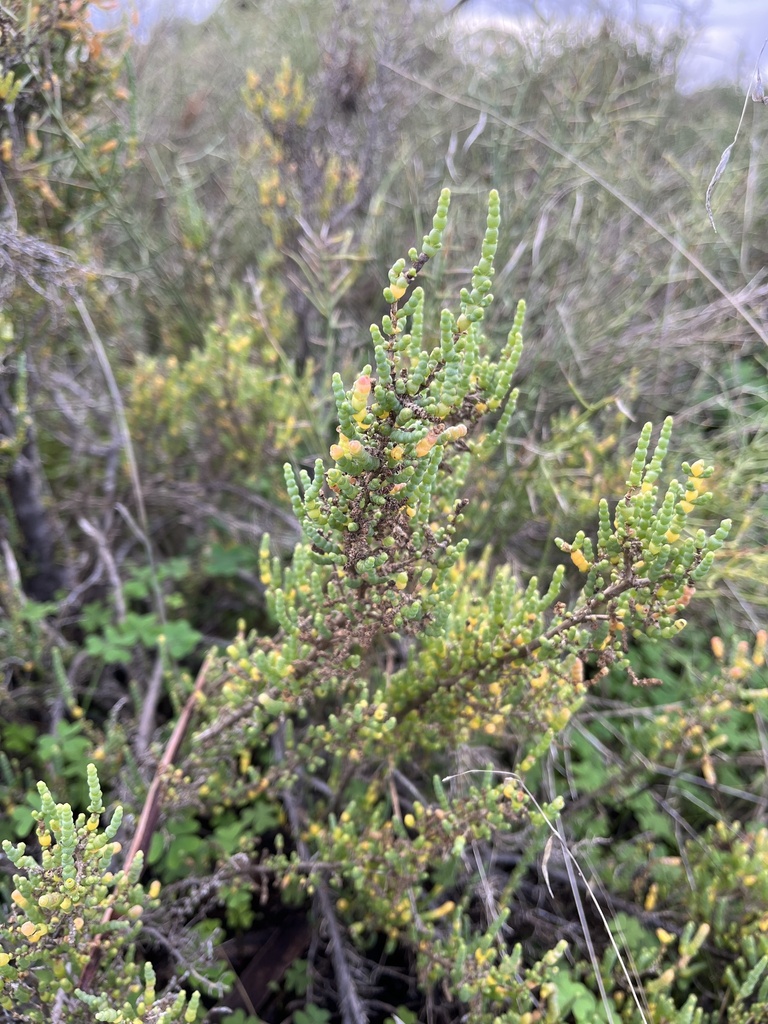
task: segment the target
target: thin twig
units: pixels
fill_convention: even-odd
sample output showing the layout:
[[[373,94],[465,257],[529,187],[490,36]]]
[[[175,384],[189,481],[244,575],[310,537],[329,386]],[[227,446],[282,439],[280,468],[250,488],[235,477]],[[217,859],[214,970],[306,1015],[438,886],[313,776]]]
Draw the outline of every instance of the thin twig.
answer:
[[[333,902],[325,879],[318,875],[315,881],[317,899],[330,936],[330,952],[338,989],[338,1001],[342,1024],[368,1024],[368,1017],[362,1000],[357,990],[345,953],[345,942],[335,912]],[[302,832],[298,808],[293,794],[288,789],[281,791],[281,799],[286,811],[291,831],[298,853],[303,860],[310,860],[309,848],[301,837]],[[283,757],[282,740],[277,734],[273,743],[278,762]]]
[[[15,598],[21,606],[26,603],[26,596],[23,590],[20,571],[12,547],[5,538],[0,538],[0,548],[2,549],[5,566],[6,576]]]
[[[186,733],[195,707],[199,700],[207,680],[207,674],[215,660],[215,652],[211,650],[206,657],[199,671],[192,691],[180,714],[149,788],[134,835],[123,865],[123,870],[127,872],[139,854],[144,855],[147,851],[159,817],[161,804],[168,775],[168,770],[173,763]],[[102,954],[101,944],[102,934],[98,934],[94,939],[89,960],[82,972],[79,987],[86,992],[91,988]],[[114,916],[113,905],[109,905],[102,918],[102,925],[108,924]]]
[[[78,524],[83,532],[93,539],[96,544],[98,551],[113,590],[117,622],[123,622],[126,615],[126,605],[123,593],[122,584],[115,561],[104,534],[94,526],[84,517],[78,517]]]
[[[130,848],[126,858],[125,870],[127,870],[139,852],[146,852],[158,818],[167,770],[174,762],[189,725],[193,712],[207,681],[207,675],[216,658],[216,652],[211,650],[206,657],[198,673],[193,689],[182,710],[164,752],[147,795],[140,819]]]
[[[163,671],[164,665],[163,652],[159,651],[156,658],[142,702],[141,713],[134,746],[135,752],[138,758],[145,754],[149,746],[150,739],[154,730],[156,721],[156,710],[162,691]]]
[[[151,574],[151,586],[158,616],[163,626],[167,622],[164,599],[158,581],[155,561],[150,539],[150,534],[136,456],[132,441],[122,398],[104,345],[85,304],[74,288],[70,287],[70,295],[85,327],[94,349],[108,388],[119,427],[121,443],[125,451],[133,491],[143,532],[143,539]]]

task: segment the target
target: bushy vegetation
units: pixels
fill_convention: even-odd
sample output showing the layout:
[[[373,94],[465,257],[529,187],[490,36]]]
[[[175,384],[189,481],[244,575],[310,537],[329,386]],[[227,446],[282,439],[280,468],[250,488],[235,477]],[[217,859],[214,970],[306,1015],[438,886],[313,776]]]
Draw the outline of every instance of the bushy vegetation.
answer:
[[[423,3],[290,0],[264,15],[257,5],[225,3],[203,26],[170,23],[142,43],[94,32],[84,3],[13,3],[0,9],[0,296],[0,665],[0,901],[0,1019],[15,1021],[247,1021],[533,1024],[540,1021],[754,1022],[768,1015],[768,835],[764,826],[766,674],[766,438],[763,103],[753,103],[712,198],[718,233],[709,224],[703,195],[738,122],[744,95],[724,86],[685,96],[676,87],[685,34],[661,39],[639,26],[473,26]]]

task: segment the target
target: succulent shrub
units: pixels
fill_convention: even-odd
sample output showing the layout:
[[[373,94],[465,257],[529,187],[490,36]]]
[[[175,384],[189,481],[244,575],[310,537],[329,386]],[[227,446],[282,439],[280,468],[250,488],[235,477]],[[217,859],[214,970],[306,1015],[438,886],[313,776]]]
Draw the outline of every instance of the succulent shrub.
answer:
[[[392,264],[383,294],[389,310],[371,330],[373,358],[347,387],[338,373],[331,381],[338,422],[328,464],[318,458],[311,473],[287,463],[283,482],[303,536],[287,566],[261,542],[261,581],[275,629],[271,637],[242,629],[225,651],[208,659],[188,706],[197,713],[190,744],[173,771],[160,770],[155,790],[174,806],[168,854],[153,845],[154,866],[173,883],[211,876],[230,926],[249,927],[258,915],[250,890],[265,883],[275,906],[313,907],[330,935],[329,959],[342,1015],[367,1016],[373,978],[349,967],[354,957],[371,953],[408,965],[417,1009],[436,1004],[479,1021],[530,1021],[543,1005],[551,1016],[590,983],[583,967],[560,971],[567,943],[553,939],[526,950],[518,940],[513,911],[519,885],[563,806],[561,797],[537,801],[533,788],[550,749],[597,682],[613,672],[638,681],[630,660],[635,643],[673,639],[685,625],[683,614],[727,537],[727,519],[711,535],[690,522],[706,507],[712,469],[701,460],[682,464],[682,478],[660,483],[673,425],[665,419],[654,444],[651,424],[642,429],[621,500],[598,503],[595,531],[556,541],[580,581],[575,598],[566,597],[564,564],[543,587],[535,577],[526,584],[488,552],[475,559],[462,535],[471,508],[463,495],[474,467],[483,467],[504,437],[519,396],[512,382],[522,351],[523,303],[496,353],[482,330],[490,304],[500,221],[500,196],[492,191],[480,256],[455,308],[433,313],[421,282],[429,262],[442,248],[451,195],[445,189],[423,244]],[[96,843],[101,800],[91,771],[89,817],[77,820],[41,787],[40,862],[19,847],[5,846],[18,874],[13,911],[2,935],[8,957],[6,976],[32,1008],[52,999],[77,1001],[105,1020],[195,1017],[196,1007],[174,993],[154,1008],[154,973],[139,942],[141,857],[131,859],[121,875],[111,873],[113,824]],[[647,994],[668,1010],[667,990],[679,982],[668,943],[656,936]],[[93,917],[65,963],[57,944],[72,887]],[[693,902],[684,908],[695,928],[685,935],[684,966],[702,950],[701,907]],[[738,945],[746,967],[734,976],[735,1005],[745,994],[761,949]],[[224,360],[241,356],[255,336],[235,323],[224,333]],[[213,360],[213,348],[191,359],[187,373],[167,367],[193,395],[195,360]],[[760,835],[735,851],[742,860],[760,855]],[[703,707],[703,738],[717,726],[716,708]],[[680,720],[666,730],[672,742],[696,724]],[[614,1000],[632,990],[621,977],[612,981]],[[210,852],[218,846],[229,866],[217,869]],[[184,677],[175,683],[175,701],[183,700]],[[98,853],[100,873],[87,870]],[[212,832],[208,850],[201,823]],[[116,980],[111,956],[122,964]],[[169,415],[147,405],[147,415]]]
[[[467,478],[503,438],[518,396],[511,382],[522,350],[523,303],[499,353],[492,357],[481,327],[489,305],[500,219],[498,193],[491,192],[481,256],[454,310],[442,309],[431,332],[425,292],[417,279],[442,246],[450,197],[446,189],[423,244],[391,267],[383,294],[389,310],[371,330],[373,357],[349,386],[332,379],[339,425],[328,465],[318,458],[312,473],[286,465],[286,485],[304,536],[286,567],[263,540],[261,574],[277,633],[269,638],[242,630],[219,664],[218,682],[209,688],[193,743],[172,786],[174,803],[215,809],[245,807],[255,800],[278,804],[283,825],[262,838],[261,866],[288,902],[311,898],[332,933],[331,957],[341,1004],[365,1002],[349,975],[344,931],[363,951],[380,941],[387,955],[409,956],[422,1000],[431,1003],[438,986],[477,1020],[523,1020],[544,990],[554,999],[553,976],[565,946],[555,943],[527,962],[506,921],[519,873],[514,871],[480,909],[473,888],[495,857],[505,855],[522,870],[561,804],[537,805],[525,782],[596,681],[617,668],[633,678],[628,653],[638,639],[671,640],[685,625],[683,613],[728,535],[728,520],[711,533],[689,529],[689,518],[707,503],[711,466],[684,463],[682,479],[660,484],[672,423],[666,419],[653,445],[650,423],[641,432],[622,498],[613,510],[599,502],[596,533],[556,542],[583,580],[576,600],[563,601],[564,565],[543,588],[535,578],[524,587],[505,565],[469,558],[461,524],[470,513],[461,494]],[[449,786],[438,780],[460,769]]]
[[[102,828],[99,821],[105,809],[95,765],[86,769],[89,794],[88,813],[75,816],[69,803],[56,803],[46,785],[40,781],[37,787],[40,798],[36,835],[39,859],[26,852],[26,844],[3,842],[3,850],[16,870],[11,909],[0,927],[0,1007],[16,1019],[34,1024],[59,1018],[74,1022],[95,1020],[126,1024],[149,1020],[156,1024],[189,1024],[196,1019],[200,996],[177,991],[159,992],[152,962],[136,963],[136,942],[144,912],[156,904],[159,887],[155,882],[146,891],[139,883],[144,858],[137,856],[126,870],[112,871],[112,863],[122,847],[115,839],[123,819],[122,807],[116,806],[107,825]],[[98,960],[98,992],[86,991],[85,981],[90,962]]]

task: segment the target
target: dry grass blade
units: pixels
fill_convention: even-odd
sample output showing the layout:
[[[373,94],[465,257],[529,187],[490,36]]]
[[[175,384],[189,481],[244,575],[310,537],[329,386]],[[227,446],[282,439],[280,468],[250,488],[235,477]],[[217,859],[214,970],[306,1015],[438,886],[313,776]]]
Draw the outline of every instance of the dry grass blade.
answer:
[[[79,314],[91,342],[108,388],[120,429],[121,441],[125,452],[134,495],[139,513],[148,562],[152,571],[151,582],[157,613],[164,627],[166,623],[165,603],[157,578],[156,565],[151,543],[149,526],[136,456],[127,421],[124,404],[103,342],[83,300],[74,288],[69,287],[70,296]]]
[[[711,205],[711,198],[715,187],[721,178],[729,163],[732,150],[736,143],[742,126],[750,98],[754,101],[764,102],[764,97],[761,77],[759,67],[759,63],[768,42],[767,38],[759,53],[750,85],[747,90],[742,111],[733,140],[723,152],[712,178],[706,190],[705,203],[706,210],[713,230],[717,232]]]
[[[711,197],[715,187],[728,165],[732,151],[736,141],[736,136],[733,141],[724,151],[706,191],[705,204],[711,225],[714,231],[717,232],[711,205]],[[742,124],[740,120],[739,126]]]
[[[718,291],[750,327],[763,343],[768,346],[768,333],[750,312],[702,262],[687,246],[683,245],[675,235],[668,231],[628,196],[590,166],[557,143],[534,130],[517,123],[495,111],[489,111],[489,115],[497,122],[538,143],[564,159],[585,174],[662,238],[711,285]],[[457,105],[481,112],[487,108],[463,96],[450,93],[405,69],[382,61],[384,66],[396,74],[432,93],[439,95]]]
[[[576,858],[568,847],[566,839],[560,832],[558,827],[552,823],[535,797],[525,784],[524,780],[517,773],[499,770],[490,770],[494,774],[513,779],[523,790],[542,817],[551,833],[551,841],[556,840],[560,843],[567,865],[571,865],[585,884],[586,890],[596,910],[604,928],[643,1024],[649,1024],[648,1018],[644,1010],[637,988],[611,930],[609,922],[586,877]],[[442,778],[444,784],[466,774],[487,774],[489,769],[468,769],[465,771]],[[603,1002],[607,1016],[610,1021],[614,1020],[610,1004],[606,993]],[[596,969],[596,980],[599,987],[603,988],[600,972]],[[589,934],[585,927],[584,935],[589,941]]]

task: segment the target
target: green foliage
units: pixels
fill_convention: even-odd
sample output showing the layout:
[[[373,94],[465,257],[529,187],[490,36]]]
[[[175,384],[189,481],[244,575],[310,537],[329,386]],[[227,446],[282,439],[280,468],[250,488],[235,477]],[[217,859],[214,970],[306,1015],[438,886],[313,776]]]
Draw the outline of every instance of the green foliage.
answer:
[[[115,625],[106,624],[101,635],[93,633],[86,638],[85,649],[88,653],[106,664],[125,663],[130,661],[133,653],[138,647],[149,652],[162,647],[173,660],[180,660],[191,654],[200,642],[201,636],[186,620],[162,623],[155,613],[128,613]],[[96,625],[97,619],[91,614],[89,621],[91,625]]]
[[[188,1000],[183,992],[157,996],[155,971],[150,963],[135,963],[135,945],[144,912],[158,904],[154,885],[148,894],[138,882],[143,863],[139,856],[128,870],[111,871],[111,863],[121,846],[115,839],[122,821],[122,808],[116,806],[109,823],[102,830],[99,823],[104,807],[95,765],[88,765],[89,813],[74,818],[70,804],[56,804],[44,783],[37,784],[42,808],[36,815],[40,862],[26,852],[25,844],[2,843],[5,853],[16,869],[11,912],[0,928],[0,1006],[7,1011],[22,1012],[26,1021],[43,1023],[53,1013],[65,1013],[72,1022],[93,1020],[132,1024],[138,1021],[190,1024],[198,1017],[199,993]],[[94,995],[80,987],[93,959],[99,962],[100,991]]]
[[[328,1024],[331,1017],[329,1011],[310,1003],[306,1005],[303,1010],[297,1010],[294,1015],[295,1024]]]
[[[728,648],[717,636],[711,640],[695,628],[682,634],[665,685],[650,677],[663,667],[658,645],[640,644],[632,652],[633,669],[649,688],[628,695],[624,673],[612,672],[603,679],[565,733],[563,755],[553,757],[556,769],[567,777],[572,807],[563,817],[572,833],[600,840],[589,850],[590,867],[610,885],[610,898],[632,908],[632,918],[617,914],[615,924],[622,949],[630,950],[653,1020],[668,1020],[683,1005],[700,1020],[724,1000],[735,1021],[743,1011],[742,997],[736,995],[762,954],[764,901],[759,885],[763,838],[758,823],[740,824],[736,815],[750,812],[754,779],[750,752],[757,750],[766,695],[765,634],[759,635],[753,647],[739,641]],[[586,966],[568,973],[568,986],[594,987],[593,969]],[[607,989],[613,986],[618,969],[615,952],[606,952],[601,970]],[[740,964],[732,977],[734,956]]]
[[[267,471],[266,465],[280,455],[300,457],[303,439],[311,434],[316,407],[305,381],[281,368],[279,346],[274,348],[263,330],[243,306],[222,323],[213,323],[206,331],[203,345],[180,359],[173,354],[163,358],[138,356],[130,371],[127,415],[133,438],[141,451],[143,468],[146,472],[171,474],[181,485],[195,483],[207,488],[248,487],[265,496],[273,491],[279,478]],[[279,307],[280,295],[272,296],[269,318]]]
[[[765,635],[744,642],[733,632],[760,625],[765,555],[765,362],[760,350],[764,224],[759,120],[717,193],[720,240],[712,245],[698,195],[730,114],[728,90],[681,97],[673,74],[681,41],[637,45],[612,25],[599,34],[532,29],[527,39],[471,32],[459,18],[434,19],[418,1],[295,0],[244,32],[252,12],[224,3],[206,26],[157,33],[118,87],[113,59],[77,4],[25,9],[27,68],[20,62],[19,5],[2,8],[0,150],[11,229],[1,233],[17,281],[0,324],[0,472],[12,474],[31,450],[67,581],[54,601],[28,601],[29,555],[17,511],[2,491],[0,801],[5,838],[24,841],[51,801],[32,784],[40,776],[70,802],[41,836],[41,861],[23,860],[13,898],[1,938],[24,1019],[96,1019],[182,1020],[198,1012],[153,979],[176,973],[217,994],[220,970],[199,951],[223,924],[234,948],[283,927],[288,911],[311,936],[270,982],[264,1018],[322,1022],[340,1017],[515,1024],[564,1019],[746,1024],[766,1016],[764,775]],[[87,870],[90,817],[68,824],[91,801],[80,768],[94,758],[164,891],[159,904],[136,887],[139,860]],[[431,229],[426,205],[448,172],[463,200],[450,216],[444,191]],[[63,866],[75,871],[84,910],[61,917]],[[194,683],[169,662],[193,663],[203,634],[218,646]],[[672,411],[679,448],[702,454],[669,481]],[[96,280],[57,247],[64,242],[117,274]],[[592,879],[567,873],[566,836]],[[647,423],[634,452],[633,415],[664,421],[658,434]],[[407,231],[423,244],[397,260],[392,247]],[[498,182],[481,230],[476,195]],[[68,302],[79,288],[95,323]],[[498,231],[501,201],[515,238]],[[370,362],[359,350],[372,318]],[[104,927],[105,902],[122,910]],[[74,991],[92,966],[87,994]]]
[[[52,603],[20,600],[10,581],[0,578],[0,597],[4,612],[4,618],[0,627],[0,647],[2,662],[6,668],[14,664],[21,668],[23,674],[32,674],[48,656],[50,647],[44,621],[56,610]]]
[[[72,0],[61,3],[42,3],[33,8],[14,0],[2,12],[3,49],[0,58],[0,93],[4,94],[0,119],[0,158],[8,190],[3,198],[13,195],[14,212],[28,226],[56,232],[75,214],[88,219],[98,218],[106,194],[111,190],[122,167],[124,139],[114,109],[126,97],[116,86],[114,71],[118,58],[104,33],[95,30],[90,20],[88,3]],[[21,241],[16,267],[29,280],[24,263],[34,263],[41,254],[29,240]],[[46,268],[31,269],[31,277],[47,276]]]
[[[424,293],[415,280],[442,243],[449,202],[445,192],[424,245],[393,265],[385,295],[391,308],[373,332],[374,364],[366,365],[348,390],[334,377],[339,440],[330,449],[332,465],[316,462],[313,476],[286,468],[286,484],[305,536],[288,568],[262,548],[262,580],[279,630],[274,640],[242,635],[228,648],[222,685],[206,704],[207,724],[197,732],[183,771],[223,789],[236,807],[261,792],[285,805],[288,827],[270,862],[286,899],[334,887],[336,913],[363,950],[380,934],[388,951],[410,949],[423,993],[442,983],[478,1019],[522,1020],[532,1009],[531,992],[555,1000],[554,969],[564,947],[554,947],[520,975],[522,950],[499,942],[506,914],[498,909],[481,924],[470,912],[468,850],[516,842],[514,837],[538,832],[563,804],[532,808],[527,788],[489,772],[481,784],[463,783],[449,792],[435,779],[435,797],[396,795],[395,772],[446,770],[445,752],[482,742],[515,755],[522,772],[534,768],[587,694],[586,666],[600,679],[612,666],[628,668],[628,638],[672,638],[685,624],[680,615],[728,534],[727,521],[712,535],[688,527],[689,516],[708,499],[703,484],[712,471],[701,462],[683,465],[684,481],[658,486],[672,428],[667,419],[653,448],[650,423],[641,433],[623,498],[612,513],[602,502],[595,542],[580,532],[572,544],[559,542],[586,580],[570,608],[561,598],[562,568],[543,594],[535,579],[523,588],[506,568],[467,562],[465,541],[454,540],[465,507],[459,497],[472,462],[487,458],[504,433],[516,396],[510,381],[521,352],[522,307],[497,360],[490,360],[481,327],[488,305],[499,222],[498,195],[491,193],[483,253],[456,311],[442,310],[434,348],[425,347]],[[384,673],[379,652],[384,645],[413,636],[403,667]],[[311,870],[312,857],[333,867],[329,877]],[[303,785],[310,778],[317,793],[334,796],[311,798]]]
[[[270,832],[281,824],[281,816],[278,809],[264,798],[257,798],[248,806],[232,811],[229,799],[222,805],[213,807],[205,826],[193,811],[170,818],[161,832],[154,833],[146,861],[163,885],[177,883],[191,878],[211,876],[222,865],[230,864],[236,856],[253,855],[259,837]],[[256,915],[253,905],[253,885],[249,880],[229,871],[217,884],[218,902],[224,907],[224,920],[230,929],[246,929],[252,925]],[[199,797],[210,796],[209,787],[205,784],[198,792]]]

